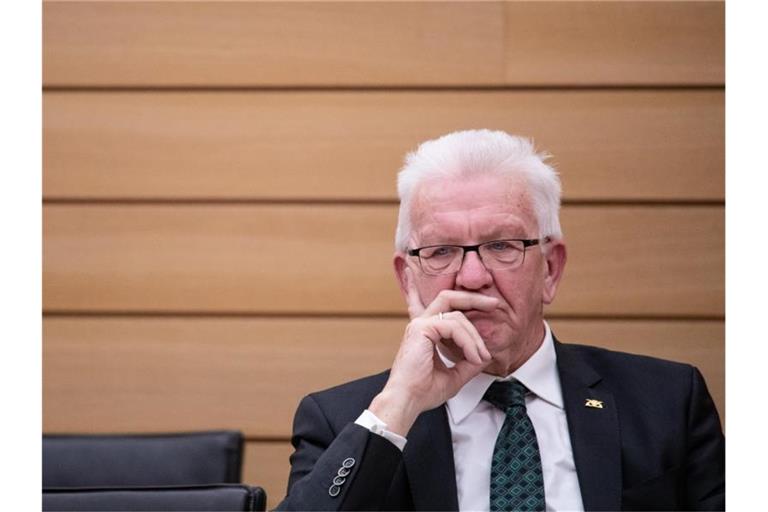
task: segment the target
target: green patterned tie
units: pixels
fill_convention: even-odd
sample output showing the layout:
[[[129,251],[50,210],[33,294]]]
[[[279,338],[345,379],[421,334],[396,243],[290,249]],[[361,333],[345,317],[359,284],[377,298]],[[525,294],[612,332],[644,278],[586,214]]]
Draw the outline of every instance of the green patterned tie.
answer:
[[[535,431],[526,411],[525,396],[527,389],[522,383],[515,381],[496,381],[488,389],[483,398],[505,412],[506,417],[495,444],[492,463],[490,486],[490,512],[505,511],[545,511],[544,488],[541,461]]]

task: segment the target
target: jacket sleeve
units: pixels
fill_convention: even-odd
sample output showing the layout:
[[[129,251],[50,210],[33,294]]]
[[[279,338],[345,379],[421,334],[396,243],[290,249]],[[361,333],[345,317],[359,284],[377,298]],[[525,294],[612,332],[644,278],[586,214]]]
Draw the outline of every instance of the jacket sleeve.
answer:
[[[287,495],[275,510],[378,510],[382,507],[388,490],[402,459],[401,451],[389,441],[352,422],[336,434],[324,412],[315,399],[310,395],[301,400],[294,419],[292,443],[296,451],[290,456],[291,467]]]
[[[719,417],[703,378],[698,369],[694,368],[692,374],[690,400],[688,415],[688,428],[687,453],[685,473],[686,487],[686,510],[725,510],[725,458],[724,437],[722,433]]]

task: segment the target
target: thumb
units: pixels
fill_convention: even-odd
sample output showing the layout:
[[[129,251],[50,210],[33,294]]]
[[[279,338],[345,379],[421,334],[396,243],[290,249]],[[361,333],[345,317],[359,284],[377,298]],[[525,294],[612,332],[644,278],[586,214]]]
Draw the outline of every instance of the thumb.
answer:
[[[413,272],[410,268],[405,268],[407,296],[407,303],[409,315],[411,319],[421,316],[425,312],[425,307],[421,300],[418,290],[415,283]]]

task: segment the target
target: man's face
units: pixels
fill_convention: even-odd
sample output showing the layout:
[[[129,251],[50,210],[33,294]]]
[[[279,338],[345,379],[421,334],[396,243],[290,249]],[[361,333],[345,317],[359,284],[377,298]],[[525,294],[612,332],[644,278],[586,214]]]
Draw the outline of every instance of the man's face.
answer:
[[[543,336],[542,307],[553,300],[565,258],[564,244],[552,241],[547,249],[552,253],[547,258],[538,246],[527,248],[523,264],[512,270],[487,270],[476,252],[468,252],[458,273],[434,276],[425,275],[421,270],[417,258],[399,253],[395,254],[395,266],[402,289],[407,290],[405,267],[410,267],[423,305],[431,304],[440,291],[449,289],[473,292],[499,298],[499,306],[494,312],[466,311],[465,314],[477,329],[495,359],[513,364],[509,357],[515,354],[524,355],[525,360],[537,348]],[[494,176],[461,180],[435,181],[422,184],[416,191],[411,210],[412,231],[409,248],[440,244],[473,245],[493,240],[515,238],[525,239],[538,238],[538,224],[525,183],[520,179],[512,181]]]

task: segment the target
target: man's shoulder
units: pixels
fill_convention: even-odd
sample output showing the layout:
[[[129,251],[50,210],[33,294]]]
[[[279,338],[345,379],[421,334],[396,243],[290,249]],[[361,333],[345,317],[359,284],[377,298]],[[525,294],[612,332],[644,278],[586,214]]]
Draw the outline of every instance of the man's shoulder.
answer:
[[[382,372],[353,380],[325,389],[314,392],[311,395],[315,398],[324,399],[336,397],[347,397],[362,394],[369,394],[373,393],[374,396],[380,392],[387,380],[390,372],[391,371],[387,370]]]
[[[568,361],[579,360],[595,371],[603,378],[621,387],[625,385],[635,385],[639,382],[649,382],[666,385],[677,384],[685,387],[689,386],[693,374],[698,371],[691,364],[669,360],[651,356],[614,350],[595,346],[570,343],[560,343],[557,348],[558,359],[563,358]]]
[[[642,354],[620,351],[598,346],[565,342],[559,342],[559,347],[558,352],[567,352],[571,355],[583,358],[584,360],[598,364],[611,366],[614,365],[623,365],[640,366],[644,368],[654,368],[663,371],[670,371],[675,372],[691,370],[691,365],[687,363],[674,361],[670,360]]]
[[[364,377],[325,389],[311,393],[304,398],[303,403],[307,401],[318,407],[329,417],[337,419],[343,423],[355,420],[365,408],[366,409],[372,400],[383,388],[389,376],[389,370],[377,374]]]

